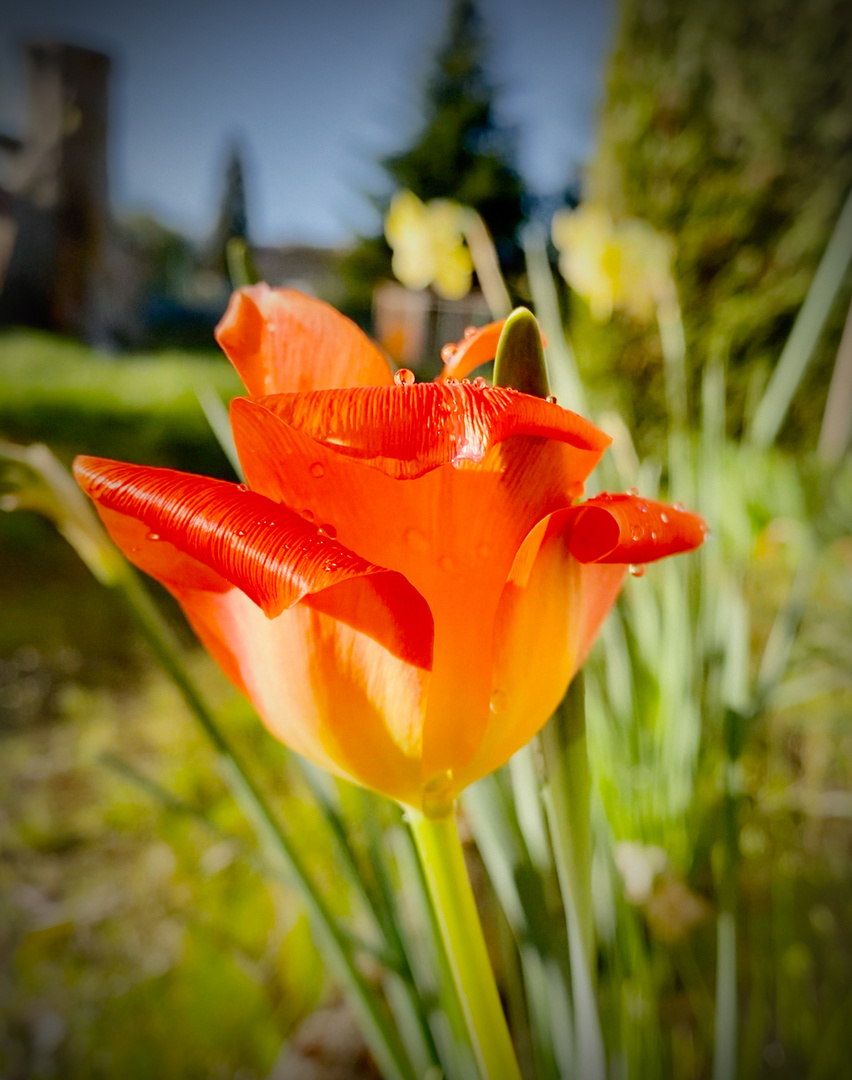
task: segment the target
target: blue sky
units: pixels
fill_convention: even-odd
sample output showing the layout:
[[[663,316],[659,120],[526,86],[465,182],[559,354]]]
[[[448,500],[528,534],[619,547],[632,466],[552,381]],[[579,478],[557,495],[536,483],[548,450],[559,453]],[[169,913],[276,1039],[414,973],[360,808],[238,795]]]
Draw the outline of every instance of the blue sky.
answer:
[[[0,58],[0,128],[21,130],[22,82],[15,44],[26,37],[58,37],[109,51],[115,59],[112,99],[111,185],[117,211],[145,210],[200,238],[213,227],[227,142],[238,137],[246,151],[250,225],[256,242],[342,243],[357,230],[371,230],[376,223],[364,193],[383,189],[384,177],[375,159],[406,146],[417,129],[420,90],[446,21],[447,0],[242,0],[148,0],[11,0],[12,10],[4,14]],[[499,90],[500,118],[518,128],[519,168],[537,194],[552,194],[574,176],[591,147],[613,17],[611,0],[479,0],[491,41],[490,73]]]

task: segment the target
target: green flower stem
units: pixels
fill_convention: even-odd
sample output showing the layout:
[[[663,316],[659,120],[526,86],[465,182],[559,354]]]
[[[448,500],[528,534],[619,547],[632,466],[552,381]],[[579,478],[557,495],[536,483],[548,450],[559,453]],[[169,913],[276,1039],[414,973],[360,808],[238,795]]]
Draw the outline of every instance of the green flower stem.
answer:
[[[498,993],[464,860],[464,856],[453,817],[433,821],[416,811],[409,811],[408,819],[435,908],[458,994],[467,1024],[469,1037],[483,1080],[522,1080]]]

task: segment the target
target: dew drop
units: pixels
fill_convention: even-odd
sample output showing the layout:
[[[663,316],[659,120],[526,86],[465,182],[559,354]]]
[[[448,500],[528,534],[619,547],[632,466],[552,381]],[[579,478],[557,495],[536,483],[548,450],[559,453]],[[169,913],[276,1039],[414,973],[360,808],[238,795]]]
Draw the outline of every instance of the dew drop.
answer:
[[[660,519],[663,524],[667,524],[669,521],[668,515],[664,512],[661,512],[660,517]]]
[[[475,335],[478,329],[476,326],[471,325],[466,327],[463,333],[463,338],[468,339]]]
[[[405,540],[414,549],[421,552],[425,551],[428,547],[428,541],[424,535],[414,528],[408,528],[405,533]]]
[[[626,494],[633,497],[638,496],[639,492],[638,487],[628,487]]]
[[[487,380],[482,376],[478,376],[474,379],[472,384],[474,388],[479,389],[484,388],[489,385]]]
[[[470,386],[472,381],[468,378],[463,378],[461,381],[461,385],[464,386]]]
[[[330,539],[335,539],[337,535],[337,530],[335,526],[325,522],[318,527],[320,533]]]
[[[557,404],[557,399],[556,395],[549,395],[546,397],[546,401],[551,404]]]
[[[238,486],[238,490],[242,492],[247,492],[249,489],[248,485],[244,483],[240,483]]]
[[[458,380],[455,377],[449,376],[443,381],[446,386],[455,386],[458,384]]]
[[[650,534],[650,537],[653,542],[657,539],[657,535],[656,531],[652,530]]]
[[[507,696],[504,690],[497,689],[493,691],[490,697],[490,711],[495,715],[500,715],[506,712],[507,704]]]
[[[681,502],[675,502],[673,505],[673,509],[678,512],[684,512],[684,507]]]
[[[648,509],[647,505],[644,503],[642,504],[641,504],[639,508],[641,513],[647,513]]]
[[[452,812],[453,799],[452,790],[454,777],[451,769],[446,769],[431,775],[422,785],[420,790],[423,812],[427,818],[436,819],[446,818]]]
[[[415,375],[410,369],[404,368],[400,368],[394,375],[394,381],[396,385],[401,387],[412,385],[415,381]]]
[[[302,511],[302,516],[306,521],[311,522],[313,521],[315,516],[312,510],[307,508]]]
[[[309,471],[312,477],[319,479],[325,475],[325,467],[319,462],[315,462],[310,465]]]
[[[147,540],[152,541],[159,541],[161,538],[159,534],[155,532],[148,532],[146,538]]]
[[[628,569],[631,576],[636,577],[641,577],[645,575],[646,567],[641,564],[631,564]]]
[[[446,364],[450,362],[454,357],[458,347],[452,343],[448,343],[442,347],[440,355],[442,361]]]
[[[631,536],[634,541],[637,541],[641,539],[643,535],[643,529],[639,526],[634,526],[631,533]]]

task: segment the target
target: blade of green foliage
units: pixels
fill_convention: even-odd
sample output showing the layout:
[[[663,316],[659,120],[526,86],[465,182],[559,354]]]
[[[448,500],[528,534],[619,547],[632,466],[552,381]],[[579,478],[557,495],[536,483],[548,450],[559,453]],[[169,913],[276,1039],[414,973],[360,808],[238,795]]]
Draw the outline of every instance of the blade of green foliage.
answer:
[[[587,1080],[605,1080],[607,1073],[606,1058],[593,980],[595,948],[591,896],[590,780],[585,731],[584,682],[582,674],[575,677],[559,709],[539,735],[545,780],[544,799],[566,919],[571,967],[571,984],[576,1040],[576,1075]]]
[[[545,351],[549,381],[561,405],[585,416],[588,412],[586,398],[573,351],[562,326],[557,293],[547,254],[545,238],[541,229],[529,225],[523,234],[523,244],[528,278],[535,311],[547,342]]]
[[[749,432],[749,438],[757,447],[767,447],[774,441],[782,425],[790,404],[800,384],[839,289],[852,259],[852,191],[847,198],[806,297],[768,385],[755,413]]]
[[[355,963],[351,947],[305,867],[303,859],[273,813],[266,798],[230,744],[216,717],[183,661],[180,645],[128,562],[123,558],[98,522],[82,515],[77,496],[84,497],[65,470],[44,448],[35,456],[26,457],[26,448],[0,447],[0,451],[18,466],[22,460],[36,482],[30,497],[25,477],[17,483],[14,506],[4,503],[6,510],[19,506],[36,509],[50,517],[101,582],[113,588],[126,604],[153,651],[174,682],[211,743],[224,781],[255,831],[271,864],[299,889],[323,945],[325,954],[349,994],[351,1003],[373,1054],[385,1074],[398,1080],[415,1080],[415,1075],[395,1032],[389,1025],[376,996]]]
[[[198,401],[211,428],[219,444],[226,455],[235,473],[241,481],[245,479],[231,429],[228,411],[221,398],[211,387],[205,385],[195,390]]]

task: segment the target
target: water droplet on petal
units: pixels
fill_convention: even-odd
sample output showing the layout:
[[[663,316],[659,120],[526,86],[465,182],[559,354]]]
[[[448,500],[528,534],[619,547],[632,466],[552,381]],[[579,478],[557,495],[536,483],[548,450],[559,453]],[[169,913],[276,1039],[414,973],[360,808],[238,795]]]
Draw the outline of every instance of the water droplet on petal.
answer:
[[[458,347],[452,343],[448,343],[442,347],[440,355],[442,361],[446,364],[450,362],[454,357]]]
[[[420,793],[421,795],[423,812],[426,817],[433,819],[439,819],[447,817],[452,812],[453,798],[452,792],[453,782],[453,773],[451,769],[446,769],[432,775],[422,784]]]
[[[319,462],[315,462],[310,465],[310,472],[311,476],[318,479],[323,477],[325,474],[325,467]]]
[[[675,502],[673,505],[673,509],[678,512],[684,512],[684,507],[681,502]]]
[[[240,483],[237,488],[242,492],[247,492],[249,489],[248,485],[244,483]]]
[[[549,395],[546,397],[546,401],[551,404],[557,404],[557,399],[556,395]]]
[[[651,530],[650,537],[653,542],[657,539],[657,534],[655,530]]]
[[[400,368],[394,375],[394,381],[396,385],[401,387],[412,385],[415,381],[415,375],[410,369],[404,368]]]
[[[634,497],[638,496],[639,492],[638,488],[634,486],[628,488],[626,494],[630,496]]]
[[[643,502],[639,508],[641,513],[646,513],[648,512],[648,508],[646,504],[644,503]]]
[[[455,377],[449,376],[444,380],[445,386],[455,386],[458,384],[458,380]]]
[[[311,522],[313,521],[315,516],[312,510],[307,508],[302,511],[302,516],[306,521]]]
[[[663,524],[667,524],[669,520],[668,516],[665,512],[661,512],[660,517],[660,519]]]
[[[641,564],[631,564],[628,569],[629,573],[634,577],[643,577],[646,571],[646,567]]]
[[[474,379],[472,384],[474,388],[479,389],[484,388],[489,385],[487,380],[482,376],[478,376]]]
[[[335,539],[337,535],[337,530],[335,526],[325,522],[318,527],[320,533],[330,539]]]
[[[463,333],[464,339],[468,339],[475,335],[478,329],[476,326],[471,325],[466,327]]]
[[[415,528],[408,528],[405,533],[405,540],[416,550],[422,552],[428,548],[428,542],[426,537]]]
[[[492,692],[490,699],[490,711],[495,715],[500,715],[505,713],[508,702],[507,695],[504,690],[497,689]]]
[[[641,539],[643,535],[643,529],[639,526],[634,526],[632,530],[631,535],[632,540],[637,541]]]
[[[161,538],[159,534],[155,532],[148,532],[146,538],[147,540],[152,541],[159,541]]]

